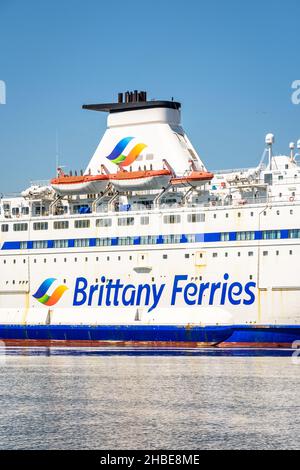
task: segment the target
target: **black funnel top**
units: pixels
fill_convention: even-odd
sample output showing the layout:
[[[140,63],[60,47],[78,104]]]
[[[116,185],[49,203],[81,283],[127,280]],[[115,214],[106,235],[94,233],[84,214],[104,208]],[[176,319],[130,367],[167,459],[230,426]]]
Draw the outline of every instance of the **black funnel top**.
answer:
[[[164,108],[177,109],[177,110],[181,108],[181,103],[172,101],[158,101],[154,100],[150,101],[147,101],[147,93],[143,91],[139,92],[136,90],[132,92],[127,91],[123,97],[123,93],[118,94],[118,103],[107,103],[84,105],[81,107],[84,109],[113,113],[125,111],[138,110],[144,109],[159,108]]]

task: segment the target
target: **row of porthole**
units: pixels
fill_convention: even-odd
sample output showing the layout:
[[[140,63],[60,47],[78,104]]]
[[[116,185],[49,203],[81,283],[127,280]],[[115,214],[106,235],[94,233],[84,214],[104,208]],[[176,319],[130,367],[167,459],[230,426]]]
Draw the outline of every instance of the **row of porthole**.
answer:
[[[212,258],[217,258],[220,254],[216,252],[211,253]],[[248,255],[250,257],[254,256],[254,252],[249,250]],[[269,252],[270,251],[264,251],[262,252],[263,256],[268,256]],[[187,253],[184,255],[185,259],[189,259],[191,255],[189,254]],[[162,258],[164,259],[168,259],[168,255],[163,253]],[[103,260],[96,256],[95,260],[96,262],[103,261]],[[229,256],[229,252],[225,252],[223,256],[228,257]],[[237,257],[241,257],[242,253],[241,252],[237,252]],[[122,260],[122,256],[118,256],[117,258],[119,262],[120,261]],[[89,257],[85,257],[85,262],[88,262],[90,260]],[[279,250],[276,250],[276,256],[279,256],[280,252]],[[105,260],[110,261],[111,259],[108,255]],[[289,250],[289,255],[293,254],[293,250]],[[133,258],[131,255],[127,258],[131,261]],[[74,262],[78,261],[78,257],[74,257]],[[33,261],[36,264],[38,260],[35,257]],[[47,263],[47,259],[45,257],[42,262]],[[53,258],[53,262],[55,263],[57,262],[57,258]],[[7,259],[3,259],[3,264],[7,263]],[[17,259],[13,259],[13,264],[16,264]],[[66,258],[63,259],[65,263],[69,260]],[[200,253],[200,258],[203,258],[203,253]],[[143,255],[142,254],[141,259],[141,261],[145,259]],[[25,264],[27,259],[23,259],[23,263]],[[193,257],[195,255],[193,254],[192,254]]]
[[[219,254],[215,252],[211,254],[213,258],[217,258]],[[269,252],[270,251],[264,251],[262,252],[263,256],[268,256]],[[248,254],[249,257],[254,256],[254,252],[253,251],[249,251]],[[276,256],[279,256],[280,252],[279,250],[276,250]],[[289,250],[289,255],[292,255],[293,253],[293,251],[291,250]],[[237,256],[239,257],[241,256],[241,252],[237,252]],[[225,257],[228,257],[228,252],[225,252]],[[204,255],[200,254],[200,258],[201,257]]]

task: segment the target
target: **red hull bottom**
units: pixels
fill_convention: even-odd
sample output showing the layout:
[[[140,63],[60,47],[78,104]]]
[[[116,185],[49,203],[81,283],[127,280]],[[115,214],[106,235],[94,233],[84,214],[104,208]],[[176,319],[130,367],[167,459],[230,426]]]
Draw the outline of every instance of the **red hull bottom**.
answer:
[[[25,347],[71,347],[75,348],[84,347],[104,348],[105,347],[123,347],[146,348],[207,348],[216,346],[216,342],[189,342],[149,341],[104,341],[72,340],[34,340],[12,339],[4,339],[0,341],[6,345],[4,346]]]
[[[291,345],[290,341],[289,343],[284,343],[276,342],[272,343],[258,342],[231,342],[222,342],[217,345],[218,348],[237,349],[245,348],[258,349],[268,349],[281,348],[290,349],[292,345]]]

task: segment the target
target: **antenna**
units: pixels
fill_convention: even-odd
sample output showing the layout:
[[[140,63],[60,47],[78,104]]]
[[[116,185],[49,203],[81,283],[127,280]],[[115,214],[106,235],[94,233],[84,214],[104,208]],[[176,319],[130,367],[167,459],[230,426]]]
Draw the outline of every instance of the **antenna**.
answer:
[[[56,166],[55,171],[56,175],[58,175],[59,161],[59,150],[58,135],[58,131],[56,128],[56,158],[55,156],[56,162],[55,161]]]
[[[289,146],[290,152],[290,158],[292,162],[294,162],[295,154],[294,149],[295,151],[295,144],[294,142],[290,142]]]
[[[271,133],[270,133],[266,135],[265,142],[266,143],[269,155],[269,168],[271,171],[272,167],[272,147],[275,141],[275,138],[273,134]]]

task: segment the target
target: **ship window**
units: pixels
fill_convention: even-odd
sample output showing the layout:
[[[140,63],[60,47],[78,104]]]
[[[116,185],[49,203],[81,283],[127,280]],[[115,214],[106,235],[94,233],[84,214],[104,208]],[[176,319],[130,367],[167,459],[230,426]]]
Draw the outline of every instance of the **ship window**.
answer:
[[[229,216],[228,212],[227,214],[226,212],[225,217],[228,218]]]
[[[251,250],[249,253],[248,251],[248,256],[250,256],[250,257],[254,255],[254,254]]]
[[[247,232],[237,232],[236,236],[236,240],[239,241],[254,240],[255,238],[255,232],[253,231],[249,231]]]
[[[228,257],[228,253],[226,251],[225,253],[225,257]]]
[[[22,213],[22,215],[29,215],[29,207],[22,207],[21,211]]]
[[[45,240],[41,240],[39,241],[33,241],[33,249],[46,249],[48,246],[48,242]]]
[[[89,247],[90,243],[90,240],[88,239],[77,239],[75,240],[74,241],[74,247]]]
[[[28,229],[28,224],[26,223],[17,223],[13,225],[13,230],[16,231],[27,231]]]
[[[149,216],[145,216],[141,217],[140,221],[141,225],[149,225]]]
[[[229,241],[229,233],[221,233],[221,241]]]
[[[181,235],[166,235],[163,237],[164,243],[180,243]]]
[[[69,222],[67,221],[55,221],[54,224],[54,229],[68,229],[69,227]]]
[[[100,239],[96,239],[96,246],[110,246],[111,244],[111,239],[109,238],[98,238]]]
[[[293,210],[290,210],[290,215],[293,215]]]
[[[105,218],[103,219],[96,219],[96,227],[108,227],[112,226],[112,219],[110,218]]]
[[[289,254],[292,255],[293,253],[292,249],[291,251],[290,249]]]
[[[188,243],[192,243],[196,242],[196,235],[192,234],[193,235],[187,235],[186,238]]]
[[[118,241],[118,245],[133,245],[134,243],[134,238],[132,237],[119,237]]]
[[[213,255],[213,259],[214,258],[218,257],[218,254],[217,253],[213,253],[212,257]]]
[[[188,218],[187,219],[189,223],[205,222],[205,214],[203,213],[199,213],[201,214],[188,214]]]
[[[289,235],[288,233],[289,238],[300,238],[300,229],[291,229],[293,230],[289,230]]]
[[[189,258],[191,256],[189,254],[185,254],[185,258]]]
[[[17,216],[19,216],[20,212],[19,208],[18,207],[14,207],[13,209],[12,207],[12,215]]]
[[[22,241],[24,242],[20,242],[20,249],[27,249],[27,242],[25,241],[26,242]]]
[[[9,228],[9,225],[7,224],[2,224],[1,227],[1,231],[4,232],[8,232]]]
[[[272,240],[276,239],[280,239],[281,238],[281,234],[280,230],[270,230],[268,231],[263,231],[262,234],[262,238],[265,239]]]
[[[279,251],[276,251],[276,255],[278,256],[279,255]]]
[[[268,174],[265,174],[264,177],[264,183],[267,184],[272,185],[272,181],[273,177],[272,173]]]
[[[252,211],[250,215],[253,217],[254,215],[254,213]]]
[[[180,215],[176,214],[171,214],[173,215],[165,215],[163,219],[163,222],[167,224],[171,224],[180,223],[181,219]]]
[[[281,175],[279,175],[278,178],[278,180],[283,180],[283,176]]]
[[[54,248],[67,248],[68,246],[68,240],[55,240],[54,243]]]
[[[157,238],[156,236],[152,236],[148,235],[150,236],[141,236],[141,244],[145,245],[148,244],[156,244],[156,240]]]
[[[134,217],[123,217],[118,219],[118,226],[127,226],[134,225]]]
[[[48,230],[48,222],[37,222],[33,224],[33,229],[36,230]]]
[[[268,251],[263,251],[263,256],[267,256],[268,255]]]
[[[280,215],[280,211],[278,209],[276,213],[278,215]]]
[[[216,219],[217,215],[215,214],[213,214],[213,218]]]
[[[163,256],[163,259],[167,259],[168,257],[167,253],[166,255],[165,253]]]
[[[90,220],[88,219],[83,219],[81,220],[75,220],[75,225],[74,223],[75,228],[89,228],[90,226]]]
[[[75,256],[74,261],[75,262],[77,262],[77,258]]]
[[[241,213],[240,212],[236,215],[239,217],[241,217]]]

